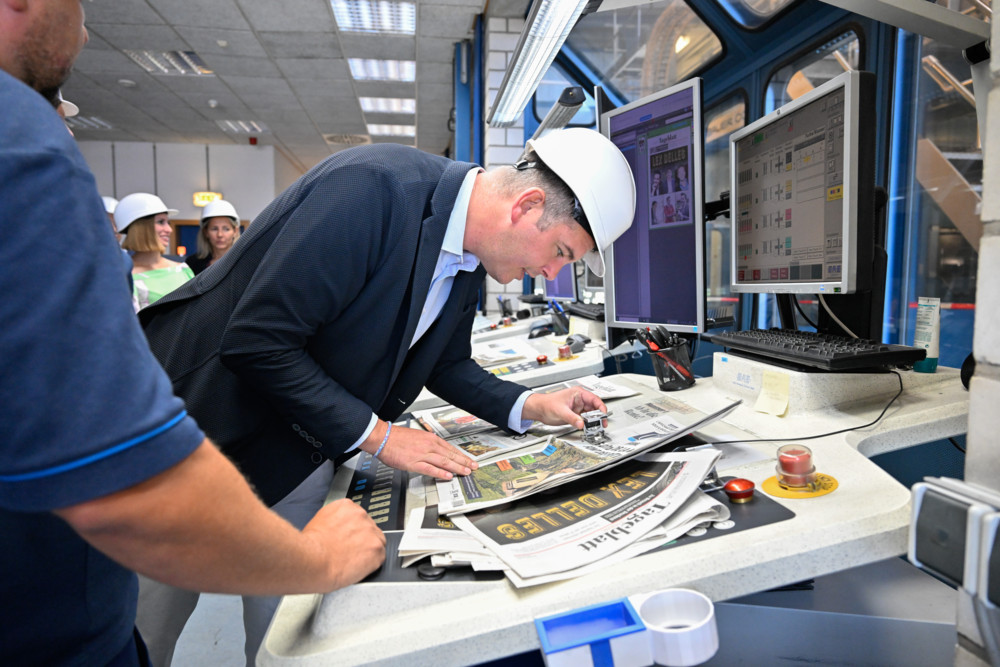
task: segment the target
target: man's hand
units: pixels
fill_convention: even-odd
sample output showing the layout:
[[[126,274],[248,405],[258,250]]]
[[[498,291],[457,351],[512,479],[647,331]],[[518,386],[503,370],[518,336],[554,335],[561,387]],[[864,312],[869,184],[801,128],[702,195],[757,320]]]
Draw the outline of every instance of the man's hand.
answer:
[[[393,426],[391,433],[379,457],[382,462],[394,468],[426,475],[439,479],[450,480],[454,474],[467,475],[477,468],[478,464],[441,438],[427,431],[397,426]],[[386,426],[384,422],[379,421],[367,440],[361,446],[362,450],[375,454],[385,434]]]
[[[533,393],[525,402],[522,414],[523,419],[536,420],[546,424],[553,425],[571,424],[578,429],[584,429],[584,423],[579,414],[596,409],[607,413],[607,408],[603,401],[594,394],[580,387],[572,387],[549,394]]]
[[[381,566],[385,559],[386,536],[361,507],[349,499],[341,499],[324,506],[303,529],[303,534],[312,538],[329,557],[330,576],[335,583],[334,590],[356,583]]]

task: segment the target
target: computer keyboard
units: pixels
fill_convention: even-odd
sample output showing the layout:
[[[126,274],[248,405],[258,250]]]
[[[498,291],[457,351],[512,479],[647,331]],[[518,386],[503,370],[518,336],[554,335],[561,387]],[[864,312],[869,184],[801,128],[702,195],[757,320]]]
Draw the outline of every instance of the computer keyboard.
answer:
[[[571,302],[563,306],[566,311],[573,315],[599,321],[604,321],[605,317],[605,310],[603,304],[588,304]]]
[[[721,332],[705,336],[712,342],[729,349],[769,358],[778,359],[798,364],[832,371],[870,369],[910,365],[925,358],[926,350],[909,346],[885,344],[873,341],[807,331],[783,329],[751,330]]]

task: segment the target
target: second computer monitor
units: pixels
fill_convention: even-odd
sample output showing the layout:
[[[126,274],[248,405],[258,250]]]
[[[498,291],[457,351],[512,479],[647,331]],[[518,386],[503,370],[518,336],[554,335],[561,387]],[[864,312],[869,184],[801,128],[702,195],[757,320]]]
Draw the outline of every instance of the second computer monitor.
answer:
[[[636,212],[632,226],[615,241],[610,252],[606,252],[605,295],[606,322],[609,327],[635,329],[659,325],[672,332],[693,334],[703,332],[705,312],[703,190],[703,143],[701,79],[690,80],[610,111],[601,120],[602,128],[611,141],[622,151],[632,169],[637,191]]]
[[[549,300],[564,301],[568,302],[577,300],[577,282],[574,262],[562,267],[553,280],[544,280],[544,287],[545,297]]]
[[[872,280],[875,162],[875,127],[874,74],[847,71],[731,135],[732,275],[732,292],[743,292],[842,295],[870,288]]]

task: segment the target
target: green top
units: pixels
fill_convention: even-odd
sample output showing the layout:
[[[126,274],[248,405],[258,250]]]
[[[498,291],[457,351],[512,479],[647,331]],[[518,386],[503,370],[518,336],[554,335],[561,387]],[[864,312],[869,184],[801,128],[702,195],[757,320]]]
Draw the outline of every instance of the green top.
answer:
[[[194,273],[187,264],[179,264],[168,268],[152,270],[133,274],[133,305],[136,311],[156,301],[194,277]]]

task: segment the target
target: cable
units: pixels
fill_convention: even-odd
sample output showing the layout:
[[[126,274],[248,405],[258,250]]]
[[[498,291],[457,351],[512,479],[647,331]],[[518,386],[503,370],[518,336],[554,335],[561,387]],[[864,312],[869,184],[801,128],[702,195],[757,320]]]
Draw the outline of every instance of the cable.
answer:
[[[829,316],[852,338],[858,339],[859,337],[832,312],[825,300],[824,295],[819,294],[818,299],[820,303]]]
[[[613,354],[606,344],[597,346],[603,351],[602,356],[602,361],[605,356],[613,359],[615,363],[617,375],[622,373],[620,358],[619,355]]]
[[[748,443],[757,442],[780,442],[806,440],[816,439],[847,432],[869,427],[880,421],[887,411],[903,392],[903,385],[901,375],[896,371],[889,371],[897,376],[899,386],[899,390],[884,408],[878,417],[869,423],[853,427],[842,429],[836,431],[814,435],[788,438],[739,439],[724,442]],[[721,442],[717,444],[725,444]]]
[[[805,321],[811,326],[818,331],[818,325],[812,321],[805,313],[800,304],[796,295],[791,295],[792,301],[796,309]]]
[[[961,446],[953,437],[947,437],[948,441],[957,449],[964,454],[966,453],[966,449]]]

